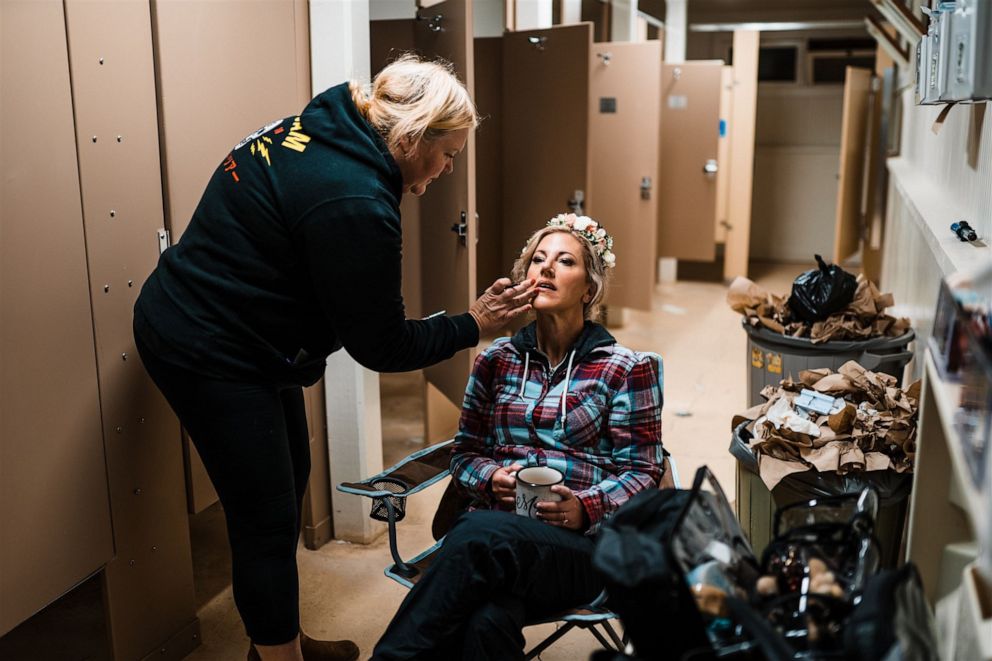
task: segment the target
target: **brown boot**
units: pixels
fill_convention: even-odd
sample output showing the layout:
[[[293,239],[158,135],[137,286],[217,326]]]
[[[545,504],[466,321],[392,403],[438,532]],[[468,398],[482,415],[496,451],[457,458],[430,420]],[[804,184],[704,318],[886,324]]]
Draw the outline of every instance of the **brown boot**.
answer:
[[[350,640],[334,641],[325,641],[313,639],[301,632],[300,638],[302,654],[305,661],[354,661],[359,658],[360,651],[357,645]],[[261,657],[252,643],[246,661],[261,661]]]
[[[359,647],[351,640],[325,641],[311,638],[301,631],[300,636],[302,653],[305,661],[354,661],[358,659],[360,652]]]

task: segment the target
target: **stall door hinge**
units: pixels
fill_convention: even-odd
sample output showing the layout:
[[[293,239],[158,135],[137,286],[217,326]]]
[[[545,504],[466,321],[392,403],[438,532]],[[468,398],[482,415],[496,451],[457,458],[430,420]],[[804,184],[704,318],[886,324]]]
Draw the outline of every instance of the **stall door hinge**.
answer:
[[[171,243],[170,233],[168,229],[161,228],[157,230],[157,235],[160,255],[168,248],[170,247]]]

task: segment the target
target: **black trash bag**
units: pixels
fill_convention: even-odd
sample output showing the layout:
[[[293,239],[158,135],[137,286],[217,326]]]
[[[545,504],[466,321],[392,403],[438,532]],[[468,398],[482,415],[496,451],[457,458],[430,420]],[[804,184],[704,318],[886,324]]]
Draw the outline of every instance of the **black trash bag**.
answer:
[[[855,276],[845,271],[835,264],[827,265],[818,253],[815,257],[818,264],[818,269],[807,271],[797,277],[793,284],[788,306],[794,317],[806,323],[812,323],[823,320],[848,306],[853,299],[857,289],[857,281]]]

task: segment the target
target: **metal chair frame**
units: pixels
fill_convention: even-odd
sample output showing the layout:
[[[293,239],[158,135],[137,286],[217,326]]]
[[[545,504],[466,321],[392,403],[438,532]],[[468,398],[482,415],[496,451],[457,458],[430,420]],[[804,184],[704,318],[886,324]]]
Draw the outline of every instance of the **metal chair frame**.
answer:
[[[336,487],[341,492],[380,500],[385,505],[389,547],[393,563],[383,571],[385,575],[405,587],[412,588],[420,571],[416,566],[439,550],[444,541],[444,536],[431,547],[405,562],[400,555],[397,543],[397,522],[401,520],[391,499],[403,500],[437,483],[450,475],[450,468],[441,468],[434,462],[438,472],[399,492],[372,487],[373,483],[385,479],[396,481],[396,474],[431,472],[423,467],[422,460],[440,456],[447,457],[454,438],[416,451],[388,469],[356,483],[341,483]],[[541,653],[574,628],[587,629],[605,649],[622,652],[626,649],[628,641],[626,635],[619,634],[610,622],[618,617],[605,606],[607,595],[605,590],[589,604],[575,608],[553,617],[528,622],[527,626],[556,622],[564,622],[562,626],[526,653],[525,658],[529,660],[538,657]],[[677,468],[674,460],[666,453],[665,460],[675,487],[680,485]]]

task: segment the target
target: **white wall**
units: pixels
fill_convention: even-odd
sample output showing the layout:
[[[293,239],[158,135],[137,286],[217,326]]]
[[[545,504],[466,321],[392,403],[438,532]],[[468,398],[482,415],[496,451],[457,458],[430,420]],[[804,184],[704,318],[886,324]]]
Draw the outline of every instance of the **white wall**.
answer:
[[[334,536],[339,539],[368,544],[384,531],[383,525],[369,520],[367,499],[340,494],[333,486],[343,481],[357,481],[382,470],[381,421],[378,374],[362,367],[342,350],[329,357],[325,373],[325,396]],[[370,79],[369,0],[310,0],[311,78],[315,94],[346,80],[355,79],[365,82]]]
[[[791,85],[759,84],[756,129],[755,163],[752,207],[751,258],[760,260],[812,262],[814,254],[832,255],[833,249],[843,92],[842,86],[799,87]]]
[[[369,5],[369,16],[370,20],[387,20],[410,19],[416,17],[417,6],[415,0],[359,0]],[[332,2],[344,3],[354,1],[352,0],[329,0]]]
[[[498,37],[503,34],[505,22],[505,0],[475,0],[472,7],[473,15],[473,27],[474,37]]]
[[[552,26],[553,10],[552,0],[516,0],[516,24],[515,29],[519,31],[548,28]]]
[[[311,75],[313,95],[318,94],[329,87],[351,79],[366,82],[370,81],[369,46],[369,33],[370,7],[369,0],[310,0]]]
[[[992,242],[992,104],[962,105],[954,107],[939,133],[930,131],[934,120],[944,106],[914,106],[913,90],[903,94],[904,110],[900,157],[888,161],[890,175],[881,281],[881,289],[893,292],[897,313],[910,317],[919,339],[916,348],[918,358],[932,331],[933,316],[940,280],[953,272],[967,272],[992,261],[992,247],[960,242],[948,227],[953,221],[967,219],[987,245]],[[922,370],[918,359],[913,369],[917,377]]]

